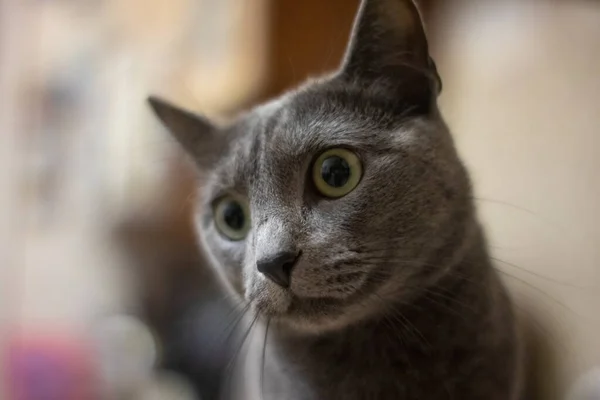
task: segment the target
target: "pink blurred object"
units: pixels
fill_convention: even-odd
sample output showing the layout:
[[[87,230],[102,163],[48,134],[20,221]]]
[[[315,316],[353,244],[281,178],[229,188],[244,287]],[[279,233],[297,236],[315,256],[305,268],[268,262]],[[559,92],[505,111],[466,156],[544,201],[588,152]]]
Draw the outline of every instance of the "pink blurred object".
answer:
[[[24,335],[20,334],[9,341],[5,352],[6,356],[4,363],[8,400],[98,400],[94,363],[91,348],[83,339],[68,336],[32,335]]]

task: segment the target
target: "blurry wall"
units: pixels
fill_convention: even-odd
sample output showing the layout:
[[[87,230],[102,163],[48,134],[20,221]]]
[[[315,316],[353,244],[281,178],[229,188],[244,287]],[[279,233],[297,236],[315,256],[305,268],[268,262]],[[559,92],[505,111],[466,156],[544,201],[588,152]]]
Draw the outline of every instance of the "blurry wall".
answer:
[[[307,77],[335,68],[341,58],[358,0],[245,0],[135,0],[0,2],[0,202],[0,341],[7,330],[64,326],[86,328],[98,313],[139,305],[140,292],[146,314],[156,325],[167,326],[184,281],[188,293],[213,281],[194,272],[200,262],[189,220],[195,180],[177,147],[146,109],[145,98],[150,91],[216,117],[229,117],[242,108],[279,93]],[[519,310],[533,319],[539,343],[549,342],[541,367],[547,399],[556,398],[572,380],[600,360],[599,320],[600,206],[600,140],[597,133],[600,126],[600,5],[589,1],[504,0],[483,2],[474,0],[432,1],[421,1],[427,17],[433,50],[446,86],[440,102],[462,154],[474,177],[477,200],[499,268],[519,300]],[[129,279],[123,271],[132,265],[146,267]]]
[[[565,388],[578,376],[600,362],[600,127],[600,3],[587,1],[521,1],[483,2],[473,1],[444,2],[434,16],[436,54],[446,85],[441,101],[441,107],[455,135],[457,144],[474,178],[477,204],[488,232],[497,266],[517,296],[519,309],[535,327],[537,344],[549,342],[538,366],[545,392],[542,399],[563,398]]]
[[[185,225],[179,222],[190,208],[194,181],[180,151],[149,111],[145,98],[151,93],[158,93],[189,108],[200,109],[210,115],[229,114],[254,95],[262,85],[265,67],[266,1],[253,0],[251,4],[228,0],[105,0],[101,1],[62,1],[2,2],[0,89],[3,105],[1,113],[2,213],[2,272],[8,282],[19,281],[22,286],[4,291],[3,303],[11,303],[11,324],[28,324],[40,316],[50,322],[49,314],[63,313],[64,322],[85,319],[90,310],[68,311],[83,305],[75,305],[62,293],[67,283],[73,288],[80,284],[82,293],[105,292],[102,296],[109,307],[115,294],[112,290],[83,289],[89,285],[97,287],[93,271],[105,271],[120,261],[96,259],[95,254],[111,253],[109,244],[104,243],[113,226],[132,219],[174,220],[166,224]],[[47,302],[55,293],[57,303]]]
[[[292,0],[272,0],[269,4],[269,28],[267,61],[268,77],[265,81],[265,85],[255,102],[267,99],[280,94],[284,91],[302,82],[309,76],[316,76],[331,71],[337,67],[344,51],[354,16],[358,6],[359,0],[307,0],[300,2]]]
[[[0,1],[0,152],[0,362],[4,367],[6,339],[18,336],[75,336],[90,339],[101,317],[124,311],[146,311],[155,323],[171,313],[174,282],[192,282],[200,287],[212,281],[194,275],[200,265],[189,220],[195,179],[178,148],[149,111],[145,101],[149,93],[157,93],[190,108],[201,109],[211,115],[232,113],[257,92],[265,72],[266,1],[241,2],[234,0],[111,0],[85,1],[60,0],[54,1]],[[6,388],[0,387],[0,398],[4,398]]]

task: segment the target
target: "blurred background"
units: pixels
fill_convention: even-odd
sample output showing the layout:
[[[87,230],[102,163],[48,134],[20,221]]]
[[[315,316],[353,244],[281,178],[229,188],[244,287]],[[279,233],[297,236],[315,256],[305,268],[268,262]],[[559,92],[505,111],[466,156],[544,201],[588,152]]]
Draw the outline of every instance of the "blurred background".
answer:
[[[71,371],[89,371],[62,399],[212,399],[221,394],[232,348],[226,339],[213,346],[211,339],[226,332],[231,311],[196,246],[190,218],[197,181],[186,159],[148,110],[145,99],[151,92],[215,118],[226,119],[245,108],[285,91],[309,76],[332,70],[340,63],[358,0],[0,0],[0,364],[0,399],[44,399],[22,388],[29,380],[60,370],[63,384]],[[533,332],[532,343],[543,357],[536,358],[538,391],[543,399],[563,398],[571,385],[583,374],[600,365],[600,2],[580,0],[420,0],[434,56],[445,84],[440,104],[473,177],[480,213],[489,233],[493,255]],[[163,368],[163,372],[147,372],[154,364]],[[58,390],[46,381],[46,390]],[[100,387],[101,397],[90,395]]]

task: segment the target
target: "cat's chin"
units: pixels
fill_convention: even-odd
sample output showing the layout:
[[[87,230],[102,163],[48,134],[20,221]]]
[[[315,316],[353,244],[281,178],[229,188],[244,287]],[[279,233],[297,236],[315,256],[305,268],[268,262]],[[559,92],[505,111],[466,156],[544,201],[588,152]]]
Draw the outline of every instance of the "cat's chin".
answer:
[[[315,334],[315,335],[342,330],[352,324],[354,321],[341,314],[335,317],[309,316],[299,317],[287,315],[282,316],[276,319],[279,325],[283,327],[288,328],[291,332],[303,334]]]
[[[353,305],[341,300],[324,298],[320,299],[306,299],[290,296],[289,301],[286,307],[282,308],[282,303],[280,298],[278,302],[260,301],[253,302],[254,309],[264,318],[276,322],[279,326],[289,328],[295,332],[299,333],[316,334],[339,330],[359,321],[362,317],[368,313],[366,310],[360,310]]]

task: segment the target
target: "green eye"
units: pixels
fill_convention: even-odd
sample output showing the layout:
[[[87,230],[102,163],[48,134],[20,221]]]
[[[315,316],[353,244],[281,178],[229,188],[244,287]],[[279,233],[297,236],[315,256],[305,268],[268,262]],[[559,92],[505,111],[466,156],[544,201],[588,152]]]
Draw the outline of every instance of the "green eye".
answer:
[[[215,225],[222,235],[233,241],[239,241],[245,238],[250,228],[250,215],[247,203],[233,196],[228,195],[218,199],[213,208]]]
[[[318,191],[326,197],[337,198],[344,196],[356,188],[361,179],[363,171],[361,163],[357,155],[350,151],[342,148],[335,148],[327,151],[320,155],[314,164],[312,172],[313,180]]]

